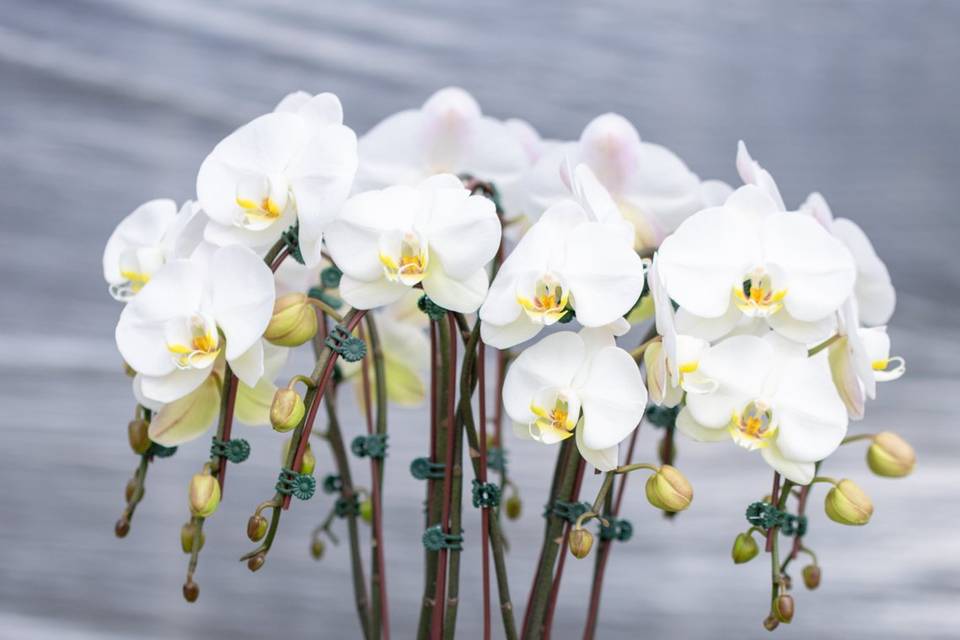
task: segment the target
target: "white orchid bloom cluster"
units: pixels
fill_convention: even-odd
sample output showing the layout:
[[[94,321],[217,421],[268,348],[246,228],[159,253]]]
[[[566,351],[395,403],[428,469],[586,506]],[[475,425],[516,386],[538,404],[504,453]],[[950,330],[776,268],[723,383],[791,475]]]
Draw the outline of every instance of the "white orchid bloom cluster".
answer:
[[[204,519],[215,511],[223,482],[225,440],[233,418],[290,432],[276,497],[258,506],[247,531],[252,541],[267,541],[248,557],[252,571],[262,566],[280,516],[267,523],[260,510],[287,508],[291,495],[312,496],[310,432],[320,403],[336,401],[329,385],[351,382],[367,420],[366,437],[386,442],[386,401],[402,407],[431,403],[431,474],[448,467],[436,446],[441,423],[448,439],[471,427],[472,397],[457,398],[476,385],[485,391],[483,343],[499,351],[494,446],[498,446],[502,407],[518,437],[560,447],[555,488],[578,487],[573,475],[584,462],[607,474],[597,505],[617,475],[645,468],[654,471],[646,487],[648,501],[666,511],[681,511],[692,501],[692,487],[661,451],[659,467],[621,459],[620,448],[650,412],[669,416],[669,443],[675,430],[700,442],[728,441],[760,457],[793,485],[811,485],[820,464],[846,440],[849,420],[861,420],[878,384],[904,374],[904,359],[893,356],[885,326],[894,312],[895,294],[888,271],[859,226],[833,214],[822,196],[814,192],[798,209],[789,211],[774,179],[740,144],[735,162],[743,186],[698,178],[674,152],[643,139],[627,118],[609,112],[590,121],[575,141],[545,140],[527,122],[486,116],[466,90],[447,87],[421,106],[389,116],[360,138],[345,124],[341,102],[332,94],[294,93],[217,144],[198,168],[195,197],[179,209],[167,198],[145,202],[119,224],[104,249],[103,272],[111,295],[124,305],[114,334],[119,351],[131,371],[143,436],[130,439],[146,462],[152,443],[171,448],[198,438],[219,418],[210,462],[191,484],[191,527],[183,548],[194,555],[184,595],[196,599],[192,577]],[[870,465],[882,475],[906,475],[912,467],[912,449],[890,433],[871,446]],[[835,520],[861,525],[866,507],[857,493],[840,482],[827,510]],[[310,342],[317,368],[275,386],[290,350]],[[383,458],[372,456],[371,519],[376,551],[383,553],[379,489]],[[601,515],[590,510],[571,530],[570,549],[579,558],[590,551],[582,520]],[[451,508],[449,483],[430,483],[431,504]],[[474,491],[486,484],[486,454],[471,449],[471,458],[482,458]],[[330,439],[336,465],[344,464],[343,437]],[[546,545],[555,544],[562,523],[551,515]],[[142,498],[142,470],[128,501]],[[442,595],[424,593],[424,602],[444,602]],[[529,625],[541,625],[543,612],[533,612]]]

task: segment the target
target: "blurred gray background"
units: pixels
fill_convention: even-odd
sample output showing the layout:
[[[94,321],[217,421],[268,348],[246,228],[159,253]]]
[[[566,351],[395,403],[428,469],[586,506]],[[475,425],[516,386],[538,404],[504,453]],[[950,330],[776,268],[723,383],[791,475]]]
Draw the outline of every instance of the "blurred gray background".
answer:
[[[308,535],[330,505],[326,495],[298,505],[284,517],[280,537],[264,569],[253,575],[236,559],[249,548],[242,529],[253,506],[273,493],[280,439],[268,430],[242,430],[255,446],[253,458],[231,473],[224,505],[210,523],[198,574],[201,600],[189,607],[179,593],[187,562],[178,544],[187,480],[207,455],[201,441],[150,468],[147,493],[127,540],[112,537],[125,483],[135,464],[124,433],[133,405],[111,337],[119,309],[101,280],[100,255],[109,232],[134,206],[152,197],[192,198],[197,167],[216,142],[293,90],[334,91],[343,99],[348,124],[362,132],[385,115],[420,103],[435,90],[453,83],[469,89],[492,116],[527,118],[549,137],[572,138],[599,112],[618,111],[633,121],[644,138],[674,148],[702,176],[734,180],[734,147],[739,137],[777,178],[789,203],[796,204],[813,188],[824,192],[838,215],[853,218],[872,236],[898,287],[899,307],[889,332],[909,366],[906,378],[882,387],[859,430],[897,429],[920,453],[917,472],[903,482],[873,478],[863,465],[863,445],[842,448],[824,471],[858,480],[874,499],[877,514],[863,530],[835,526],[821,514],[822,488],[815,493],[809,543],[820,555],[824,576],[819,592],[797,591],[797,620],[777,631],[781,638],[946,638],[960,635],[956,614],[960,585],[957,418],[960,202],[960,38],[960,4],[945,2],[674,2],[581,3],[575,7],[547,1],[454,3],[437,0],[413,3],[177,0],[0,0],[0,512],[0,638],[348,638],[357,636],[345,548],[330,549],[320,564],[308,558]],[[769,589],[766,558],[735,568],[727,556],[747,504],[768,490],[769,472],[759,459],[729,447],[681,442],[678,463],[697,488],[693,508],[669,522],[645,504],[640,477],[630,482],[625,508],[637,531],[632,541],[616,546],[607,577],[599,637],[741,638],[761,636]],[[394,638],[412,637],[420,594],[420,486],[405,470],[427,441],[423,413],[394,411],[387,491],[388,570]],[[511,583],[518,608],[525,599],[543,526],[539,514],[552,463],[552,450],[513,443],[512,472],[523,488],[524,517],[509,525]],[[554,638],[580,637],[593,561],[570,562],[565,573]],[[463,638],[479,637],[479,557],[475,513],[469,510],[459,629]],[[644,427],[639,457],[652,459],[656,434]]]

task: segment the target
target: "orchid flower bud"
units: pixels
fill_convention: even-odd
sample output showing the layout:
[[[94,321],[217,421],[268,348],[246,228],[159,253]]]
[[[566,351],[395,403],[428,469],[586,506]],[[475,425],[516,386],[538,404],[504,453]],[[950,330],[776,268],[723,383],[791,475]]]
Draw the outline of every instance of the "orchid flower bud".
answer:
[[[310,304],[306,295],[302,293],[289,293],[278,298],[275,303],[272,317],[264,333],[264,338],[273,344],[286,347],[294,347],[302,345],[313,338],[316,334],[318,326],[316,312]]]
[[[183,585],[183,595],[186,601],[192,603],[198,599],[199,593],[199,586],[191,580],[190,580]]]
[[[310,553],[313,558],[314,559],[319,561],[322,557],[325,551],[325,545],[322,539],[316,536],[311,543],[310,549]]]
[[[520,517],[522,510],[522,502],[519,496],[515,493],[508,498],[507,499],[505,505],[505,510],[507,518],[514,521]]]
[[[759,548],[753,536],[748,532],[738,533],[735,539],[731,554],[733,560],[735,564],[742,564],[748,562],[758,555]]]
[[[256,514],[249,518],[247,526],[247,537],[253,542],[258,542],[266,535],[268,528],[268,522],[263,516]]]
[[[185,523],[181,529],[180,536],[182,549],[184,553],[192,553],[194,538],[196,530],[196,525],[192,522]],[[205,540],[205,535],[201,528],[200,532],[198,552],[203,548]]]
[[[867,462],[870,469],[879,476],[896,478],[908,476],[912,471],[916,461],[916,455],[912,446],[898,435],[891,432],[883,432],[876,435],[867,451]]]
[[[149,425],[145,420],[137,419],[128,423],[128,438],[131,449],[137,454],[141,455],[145,454],[150,447],[151,441],[148,434],[149,429]]]
[[[206,518],[213,514],[218,508],[221,496],[220,486],[216,478],[206,472],[194,475],[189,486],[189,501],[190,509],[193,515]]]
[[[316,458],[309,443],[307,443],[301,462],[300,473],[307,475],[312,475],[316,466]],[[283,444],[281,455],[281,460],[284,464],[288,457],[290,449],[294,442],[293,436]]]
[[[679,470],[669,465],[662,465],[659,470],[648,479],[646,485],[646,495],[649,502],[654,506],[668,512],[677,512],[686,509],[691,503],[693,496],[692,486]]]
[[[585,558],[589,553],[592,547],[593,541],[593,536],[588,530],[578,527],[571,530],[568,539],[568,544],[570,551],[574,557],[581,559]]]
[[[305,413],[305,406],[303,400],[297,392],[288,388],[279,388],[275,394],[270,411],[270,421],[275,431],[282,432],[287,432],[293,429],[299,424]]]
[[[873,512],[873,506],[869,497],[852,480],[842,479],[828,493],[825,499],[825,511],[830,519],[841,524],[853,526],[860,526],[869,522]]]
[[[802,571],[803,581],[808,590],[814,590],[819,586],[821,579],[821,571],[819,566],[815,564],[811,564],[804,567]]]
[[[795,604],[792,596],[785,594],[781,594],[774,602],[773,611],[778,621],[787,624],[791,622],[793,618],[795,610]]]
[[[359,514],[362,520],[368,524],[372,523],[373,515],[373,505],[371,500],[368,498],[360,502],[359,509]]]
[[[252,572],[258,571],[265,563],[266,557],[262,552],[255,555],[248,560],[247,565],[248,569]]]

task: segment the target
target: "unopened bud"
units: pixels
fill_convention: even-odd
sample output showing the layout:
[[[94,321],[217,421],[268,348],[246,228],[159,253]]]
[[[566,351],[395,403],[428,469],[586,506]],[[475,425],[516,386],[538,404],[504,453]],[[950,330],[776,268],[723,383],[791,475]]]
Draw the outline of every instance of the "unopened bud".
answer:
[[[506,500],[505,507],[506,517],[511,520],[515,520],[520,517],[522,510],[522,503],[519,495],[513,494]]]
[[[125,518],[121,518],[116,522],[115,527],[115,534],[117,538],[124,538],[128,534],[130,529],[130,525],[129,521]]]
[[[201,473],[193,476],[189,488],[189,504],[192,515],[206,518],[212,515],[218,507],[221,496],[218,480],[208,473]]]
[[[183,584],[183,595],[186,601],[192,603],[198,599],[199,593],[199,586],[191,580]]]
[[[779,622],[789,624],[793,619],[795,607],[793,597],[787,594],[782,594],[774,601],[773,612]]]
[[[145,454],[150,447],[151,443],[148,433],[149,429],[149,425],[145,420],[136,419],[128,423],[128,438],[131,449],[137,454],[141,455]]]
[[[270,408],[270,419],[273,429],[279,432],[287,432],[293,429],[299,424],[305,413],[305,406],[302,398],[296,391],[286,388],[279,388],[275,394]]]
[[[294,347],[302,345],[313,338],[316,334],[318,326],[316,312],[309,302],[307,296],[302,293],[290,293],[277,298],[271,319],[264,333],[264,338],[273,344],[286,347]]]
[[[300,474],[312,475],[316,467],[316,459],[309,442],[308,442],[304,451],[301,463]],[[281,463],[285,465],[290,452],[290,448],[294,443],[294,438],[292,437],[283,444],[281,455]]]
[[[662,465],[659,470],[648,479],[646,485],[646,495],[649,502],[654,506],[668,512],[677,512],[686,509],[692,501],[693,495],[693,488],[680,471],[669,465]]]
[[[255,555],[248,560],[247,564],[248,568],[251,572],[255,572],[259,570],[265,563],[265,556],[262,552]]]
[[[803,580],[806,587],[811,590],[815,589],[820,585],[821,577],[821,571],[818,565],[812,564],[804,567],[802,571]]]
[[[737,535],[734,542],[731,554],[733,560],[735,564],[742,564],[748,562],[758,555],[759,548],[754,538],[750,533],[744,532]]]
[[[181,545],[184,553],[191,553],[193,550],[193,545],[195,534],[197,530],[197,526],[192,522],[188,522],[183,525],[181,529]],[[200,528],[199,545],[196,551],[200,551],[203,547],[205,540],[205,535]]]
[[[570,532],[568,539],[568,545],[571,552],[574,557],[581,559],[585,558],[589,553],[592,547],[593,541],[593,535],[586,529],[574,527]]]
[[[365,499],[360,502],[359,509],[359,514],[363,521],[367,523],[371,523],[373,518],[373,505],[371,499]]]
[[[851,480],[843,479],[834,486],[828,493],[825,499],[825,511],[830,519],[841,524],[855,526],[865,525],[871,519],[873,508],[870,498]]]
[[[763,624],[764,628],[769,631],[774,631],[780,624],[774,615],[770,615],[764,620]]]
[[[889,432],[882,432],[874,437],[873,442],[867,450],[867,463],[872,472],[880,476],[897,478],[909,475],[913,470],[916,460],[916,454],[911,445],[895,433]]]
[[[247,526],[247,537],[253,542],[259,542],[266,534],[269,526],[267,520],[262,516],[255,514],[249,518]]]
[[[320,560],[324,554],[325,548],[324,542],[318,536],[312,540],[310,548],[310,553],[314,560]]]

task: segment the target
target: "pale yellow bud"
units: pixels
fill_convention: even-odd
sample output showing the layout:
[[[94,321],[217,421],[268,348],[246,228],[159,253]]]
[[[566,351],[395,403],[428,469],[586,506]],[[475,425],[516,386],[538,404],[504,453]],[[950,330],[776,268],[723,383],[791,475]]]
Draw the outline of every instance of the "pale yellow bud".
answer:
[[[270,414],[271,423],[274,429],[279,432],[287,432],[293,429],[299,424],[305,413],[305,405],[303,400],[296,391],[286,388],[279,388],[275,394],[271,405]]]
[[[295,347],[306,343],[316,335],[318,325],[316,313],[313,307],[309,304],[307,296],[301,293],[291,293],[279,297],[275,302],[273,314],[264,334],[264,338],[276,346]]]
[[[520,517],[522,510],[522,503],[520,497],[514,493],[506,500],[505,507],[506,517],[511,520],[515,520]]]
[[[208,517],[214,513],[218,507],[221,496],[218,480],[208,473],[201,473],[193,476],[189,488],[189,503],[191,512],[196,516],[203,517]]]
[[[669,465],[662,465],[659,470],[648,479],[646,485],[646,495],[649,502],[654,506],[668,512],[677,512],[686,509],[691,503],[693,496],[693,490],[691,485],[679,470]]]
[[[844,479],[829,491],[825,499],[825,511],[830,519],[841,524],[855,526],[863,525],[870,521],[873,511],[873,506],[869,497],[852,480]]]
[[[588,530],[580,528],[575,528],[570,531],[568,538],[568,544],[570,551],[574,557],[581,559],[585,558],[589,553],[592,547],[593,541],[593,536]]]
[[[916,454],[911,445],[896,434],[891,432],[882,432],[874,437],[873,442],[867,450],[867,462],[869,467],[875,474],[885,477],[905,477],[911,473],[916,462]]]
[[[311,445],[308,442],[304,451],[301,463],[300,473],[308,475],[312,475],[316,467],[316,458],[312,451]],[[283,444],[281,459],[281,463],[285,465],[289,455],[291,445],[295,442],[292,437]]]

